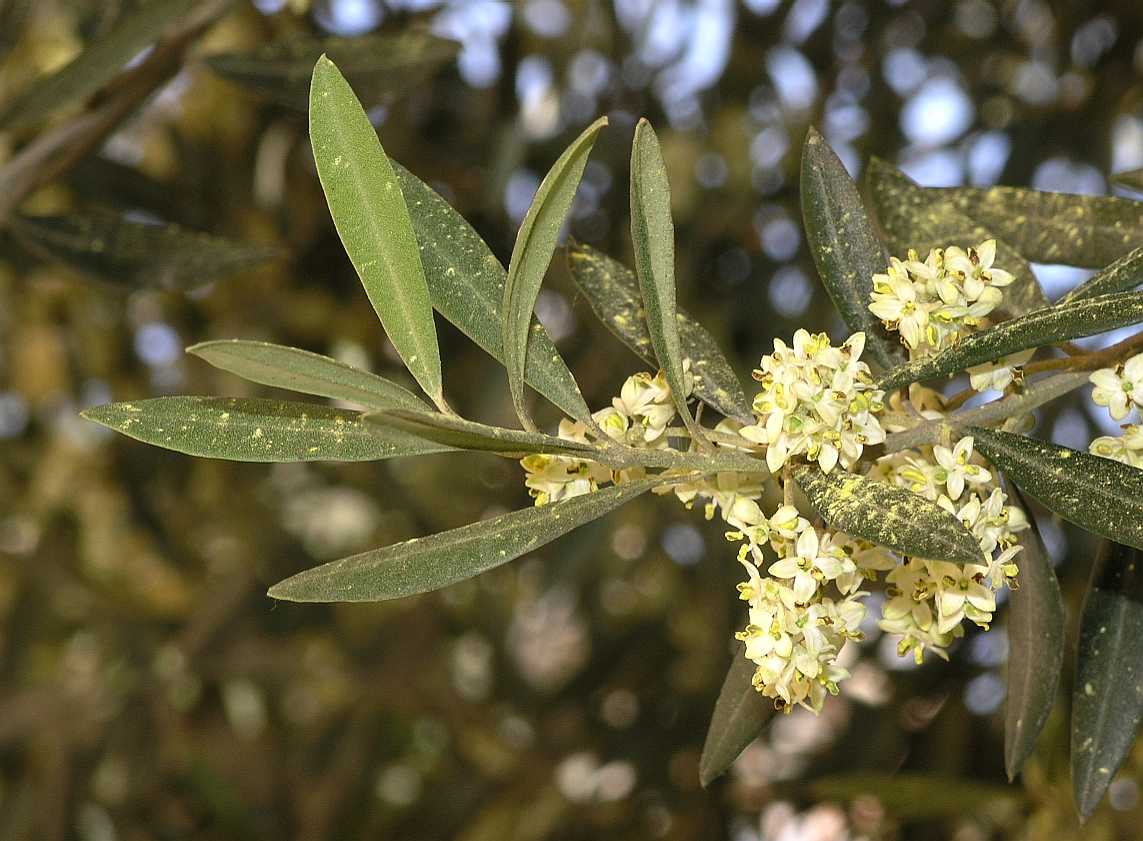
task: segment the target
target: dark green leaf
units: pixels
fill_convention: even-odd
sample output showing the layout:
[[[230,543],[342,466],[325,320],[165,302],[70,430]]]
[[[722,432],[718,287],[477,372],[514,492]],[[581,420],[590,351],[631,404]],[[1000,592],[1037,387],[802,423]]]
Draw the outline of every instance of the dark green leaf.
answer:
[[[1127,253],[1073,289],[1060,299],[1061,304],[1111,293],[1126,291],[1143,284],[1143,245]]]
[[[581,525],[597,519],[653,487],[662,480],[651,479],[625,484],[538,507],[525,509],[436,534],[369,551],[301,572],[269,588],[271,598],[302,602],[356,602],[381,601],[432,591],[483,573],[549,543]]]
[[[73,213],[67,216],[13,216],[10,221],[10,228],[18,240],[32,252],[45,259],[58,261],[83,274],[122,285],[185,289],[252,267],[274,257],[278,252],[270,248],[233,241],[168,225],[149,225],[130,221],[110,212]]]
[[[1009,646],[1005,727],[1005,766],[1009,780],[1013,780],[1031,753],[1054,705],[1063,660],[1065,615],[1061,592],[1047,552],[1027,503],[1012,483],[1002,482],[1010,503],[1020,505],[1028,515],[1030,527],[1017,536],[1023,550],[1016,558],[1019,568],[1018,587],[1011,592],[1007,628]]]
[[[701,441],[703,437],[689,410],[684,385],[683,360],[678,330],[674,268],[675,250],[669,181],[659,142],[649,122],[641,118],[636,127],[632,150],[630,182],[631,233],[638,281],[644,306],[644,314],[656,358],[664,372],[680,415],[694,438]]]
[[[966,432],[974,436],[976,449],[1003,471],[1021,490],[1064,518],[1094,533],[1137,548],[1143,548],[1143,471],[1117,461],[1011,433],[971,426]]]
[[[366,415],[367,421],[403,430],[419,437],[459,449],[492,452],[517,457],[531,453],[551,453],[598,459],[601,453],[591,445],[565,440],[538,432],[530,432],[486,425],[449,415],[427,411],[387,410]]]
[[[3,59],[20,40],[24,33],[24,27],[31,11],[33,0],[0,0],[0,59]]]
[[[22,129],[39,123],[59,109],[86,99],[106,85],[133,59],[180,19],[194,11],[196,0],[150,0],[121,15],[112,28],[91,43],[73,60],[58,70],[33,82],[9,102],[0,112],[0,129],[8,131]]]
[[[264,342],[239,340],[221,340],[201,343],[187,348],[187,352],[199,357],[216,367],[253,382],[297,392],[351,402],[367,408],[378,409],[401,408],[426,411],[429,407],[422,400],[401,386],[369,372],[358,369],[328,357],[296,348]]]
[[[808,788],[814,800],[830,800],[851,801],[864,795],[874,798],[894,817],[904,820],[919,820],[953,816],[958,817],[990,811],[998,807],[1007,809],[1017,804],[1018,796],[1012,789],[953,777],[905,773],[891,774],[859,773],[820,778],[809,783]]]
[[[314,67],[310,98],[310,137],[319,176],[338,234],[393,345],[416,380],[438,406],[443,404],[440,358],[429,292],[409,214],[399,183],[372,126],[349,84],[331,61],[323,56]]]
[[[364,103],[374,105],[416,91],[441,68],[455,58],[459,44],[417,31],[404,31],[397,34],[375,34],[349,38],[294,36],[265,43],[252,51],[213,54],[205,61],[216,73],[278,103],[301,110],[306,108],[311,75],[316,61],[325,53],[337,65]]]
[[[506,271],[485,243],[460,214],[435,192],[401,166],[395,165],[396,171],[411,214],[413,227],[420,244],[422,259],[433,305],[446,319],[498,361],[504,361],[501,309]],[[529,332],[529,345],[525,361],[525,381],[554,404],[576,420],[585,421],[590,418],[590,412],[574,379],[542,325],[534,317]]]
[[[1004,290],[1005,296],[1000,309],[1010,314],[1020,314],[1046,306],[1048,302],[1029,264],[1011,245],[977,222],[961,213],[948,201],[934,201],[932,196],[905,175],[880,159],[872,158],[867,169],[867,180],[874,209],[888,238],[891,252],[902,258],[910,247],[916,249],[922,258],[934,247],[944,248],[949,246],[970,247],[993,237],[997,241],[995,265],[1013,274],[1016,281]]]
[[[905,555],[962,563],[983,563],[984,557],[978,541],[957,517],[935,503],[910,491],[836,469],[826,475],[815,464],[798,468],[794,475],[810,503],[828,524],[849,534],[884,546]]]
[[[592,148],[599,131],[607,125],[607,117],[602,117],[589,126],[561,155],[542,181],[519,229],[512,254],[504,288],[503,319],[504,364],[507,370],[513,404],[522,424],[527,428],[534,428],[524,400],[524,375],[529,336],[535,303],[552,257],[560,231],[570,209]]]
[[[733,659],[717,698],[699,762],[700,783],[704,788],[723,774],[763,730],[776,712],[773,702],[759,693],[751,683],[757,666],[745,657],[743,645],[736,645]]]
[[[821,135],[812,126],[806,134],[801,163],[801,207],[808,245],[823,283],[840,314],[851,332],[865,332],[867,339],[866,350],[880,367],[887,370],[905,361],[907,357],[901,344],[888,338],[878,318],[870,312],[873,275],[885,271],[889,264],[889,257],[873,229],[857,189],[842,163]]]
[[[638,281],[632,271],[617,261],[585,244],[571,243],[568,250],[569,267],[572,278],[604,325],[647,364],[657,366],[656,360],[639,295]],[[723,415],[747,423],[753,423],[755,419],[736,375],[714,338],[704,327],[683,311],[678,311],[677,318],[680,344],[684,358],[690,359],[694,382],[694,395]]]
[[[360,413],[309,403],[254,399],[174,396],[100,406],[87,410],[82,416],[139,441],[194,456],[251,462],[366,461],[447,451],[451,448],[391,430],[385,435],[364,422]]]
[[[1043,308],[1004,322],[984,331],[967,336],[955,344],[931,356],[921,358],[890,372],[877,384],[888,391],[922,380],[954,374],[970,367],[997,360],[1013,352],[1097,334],[1143,321],[1143,292],[1120,292]]]
[[[1092,572],[1091,584],[1082,609],[1077,656],[1075,686],[1073,691],[1071,757],[1074,797],[1081,819],[1091,816],[1135,742],[1143,716],[1143,598],[1143,553],[1139,549],[1105,541]]]
[[[1121,186],[1136,192],[1143,192],[1143,168],[1114,174],[1111,179],[1114,183]]]

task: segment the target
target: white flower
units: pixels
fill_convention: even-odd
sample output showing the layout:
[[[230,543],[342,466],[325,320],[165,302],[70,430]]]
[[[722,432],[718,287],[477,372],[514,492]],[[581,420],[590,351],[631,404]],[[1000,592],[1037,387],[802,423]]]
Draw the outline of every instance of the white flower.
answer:
[[[1133,357],[1117,368],[1100,369],[1091,374],[1089,379],[1094,386],[1092,397],[1096,404],[1107,407],[1112,418],[1118,421],[1124,419],[1131,409],[1132,405],[1143,406],[1143,353]]]
[[[970,384],[973,389],[981,392],[989,390],[1002,391],[1008,387],[1015,379],[1017,369],[1028,362],[1035,353],[1035,348],[1009,355],[998,361],[969,368]]]
[[[917,287],[910,278],[907,269],[895,258],[886,274],[874,275],[872,299],[869,310],[886,323],[887,328],[898,330],[906,346],[912,349],[919,347],[924,340],[924,332],[929,320],[929,309],[924,302],[918,300]]]
[[[995,595],[992,589],[984,583],[989,571],[989,567],[973,564],[959,565],[954,563],[939,561],[928,561],[930,576],[936,582],[937,594],[936,603],[939,617],[937,627],[938,633],[947,633],[960,624],[966,616],[978,624],[987,627],[995,610]]]
[[[1121,436],[1101,436],[1092,441],[1089,448],[1090,452],[1098,456],[1117,460],[1129,465],[1139,468],[1143,468],[1143,424],[1136,424],[1124,427],[1125,433]]]
[[[952,450],[940,445],[933,447],[934,457],[941,469],[935,476],[938,482],[944,481],[950,499],[955,500],[959,498],[965,487],[965,483],[980,484],[991,481],[991,472],[978,465],[972,463],[974,439],[969,435],[958,440]]]
[[[793,590],[796,601],[801,604],[808,603],[817,591],[820,582],[831,581],[843,573],[852,571],[856,568],[853,562],[842,553],[833,551],[828,535],[820,542],[815,528],[807,528],[798,537],[793,555],[781,559],[769,567],[769,574],[781,579],[793,579]]]

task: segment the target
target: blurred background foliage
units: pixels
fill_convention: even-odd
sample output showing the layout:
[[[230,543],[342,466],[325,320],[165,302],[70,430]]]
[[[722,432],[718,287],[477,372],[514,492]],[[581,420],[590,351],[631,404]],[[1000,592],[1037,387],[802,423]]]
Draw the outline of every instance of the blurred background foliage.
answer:
[[[796,174],[805,127],[816,124],[856,176],[870,155],[886,157],[925,185],[1004,183],[1103,194],[1111,172],[1143,166],[1143,10],[1137,2],[829,0],[267,0],[185,3],[177,16],[148,17],[169,0],[0,0],[0,839],[352,838],[499,840],[580,839],[1125,839],[1138,837],[1140,747],[1094,819],[1080,830],[1070,800],[1062,703],[1021,779],[1009,787],[1002,777],[1005,629],[968,636],[951,658],[915,668],[873,630],[850,664],[855,676],[818,719],[800,710],[779,719],[708,792],[698,787],[698,754],[741,612],[734,588],[740,572],[718,528],[659,499],[645,499],[515,564],[436,594],[380,605],[273,605],[265,586],[324,560],[529,504],[515,463],[470,454],[355,465],[248,465],[186,458],[126,440],[79,419],[76,411],[99,402],[174,393],[253,395],[259,390],[181,353],[183,346],[212,338],[255,338],[293,344],[402,376],[328,219],[299,110],[315,56],[328,49],[370,107],[388,152],[450,198],[504,259],[538,180],[566,143],[597,114],[610,115],[575,205],[572,235],[628,259],[626,164],[633,121],[645,114],[657,124],[673,179],[681,302],[723,342],[744,376],[772,341],[800,327],[839,329],[802,242]],[[557,258],[537,310],[596,407],[640,364],[594,321]],[[448,399],[472,418],[513,424],[503,369],[440,321]],[[1093,549],[1081,536],[1042,517],[1074,618]],[[1084,448],[1100,421],[1078,402],[1040,419],[1055,440]],[[35,85],[94,44],[104,52],[53,87]],[[1037,266],[1050,295],[1087,276],[1081,270]]]

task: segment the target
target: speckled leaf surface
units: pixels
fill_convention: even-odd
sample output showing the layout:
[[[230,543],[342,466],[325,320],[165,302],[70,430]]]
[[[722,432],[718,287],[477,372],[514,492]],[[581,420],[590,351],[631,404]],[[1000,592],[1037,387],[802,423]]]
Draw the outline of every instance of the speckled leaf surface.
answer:
[[[1012,433],[972,426],[967,432],[975,437],[975,449],[1002,470],[1023,492],[1076,525],[1115,541],[1143,549],[1143,471],[1120,462]]]
[[[382,601],[432,591],[486,572],[541,547],[580,526],[597,519],[650,489],[660,480],[652,479],[615,486],[541,507],[528,508],[447,531],[369,551],[299,573],[269,588],[271,598],[301,602],[365,602]]]
[[[812,126],[807,133],[802,154],[800,184],[802,214],[809,248],[824,286],[850,331],[866,333],[866,353],[883,369],[889,369],[904,362],[907,358],[902,345],[887,336],[879,319],[870,312],[873,274],[885,271],[889,264],[889,257],[874,231],[856,186],[840,160],[822,136]]]
[[[220,340],[200,343],[187,348],[187,352],[204,360],[216,367],[252,382],[302,393],[350,402],[363,407],[376,409],[397,408],[428,410],[427,404],[402,386],[369,372],[351,366],[334,359],[302,349],[265,342],[242,340]]]
[[[366,461],[447,451],[451,448],[396,431],[383,433],[366,424],[360,413],[309,403],[256,399],[174,396],[104,405],[87,410],[82,416],[139,441],[194,456],[249,462]]]
[[[1100,268],[1143,244],[1143,202],[1112,196],[1093,196],[1041,191],[1020,187],[997,186],[988,188],[957,187],[925,190],[937,201],[949,200],[958,211],[1002,238],[1027,259],[1036,262]]]
[[[507,370],[513,404],[518,416],[525,427],[534,427],[525,403],[524,377],[530,327],[534,314],[535,303],[552,258],[560,231],[566,219],[597,135],[607,124],[607,118],[603,116],[590,125],[560,156],[541,182],[519,229],[512,253],[504,287],[503,330],[504,363]]]
[[[442,401],[441,363],[431,302],[417,243],[401,188],[373,127],[349,84],[331,61],[323,56],[314,67],[310,96],[310,137],[317,169],[335,226],[366,292],[393,345],[415,379],[438,406]]]
[[[648,330],[635,274],[621,263],[585,244],[571,243],[567,251],[570,275],[601,322],[630,349],[649,365],[658,367]],[[683,311],[677,311],[677,321],[681,351],[685,359],[690,359],[694,383],[694,395],[723,415],[747,423],[754,423],[750,404],[733,369],[712,335],[699,323]]]
[[[506,271],[479,235],[452,206],[410,172],[396,163],[395,169],[409,208],[433,305],[445,318],[496,360],[504,362],[503,324],[501,312]],[[525,358],[525,382],[574,419],[584,420],[590,417],[590,412],[574,378],[542,325],[533,317],[528,334],[528,348]]]
[[[1143,284],[1143,245],[1116,260],[1105,268],[1074,288],[1060,299],[1059,304],[1132,289]]]
[[[826,475],[815,464],[797,468],[795,478],[812,506],[828,524],[849,534],[882,545],[902,554],[958,563],[982,563],[984,557],[977,540],[958,518],[935,503],[910,491],[837,469]]]
[[[59,262],[88,276],[125,286],[189,289],[260,264],[277,255],[274,249],[206,234],[171,225],[151,225],[131,221],[109,211],[55,216],[16,215],[9,222],[10,229],[20,243],[42,259]]]
[[[1018,587],[1010,591],[1007,625],[1009,652],[1007,664],[1007,694],[1005,704],[1005,733],[1004,750],[1006,771],[1010,780],[1014,779],[1031,753],[1055,703],[1065,646],[1065,614],[1061,591],[1048,554],[1027,504],[1016,487],[1005,481],[1003,485],[1011,503],[1023,508],[1029,515],[1030,527],[1017,535],[1018,544],[1023,547],[1016,559],[1019,567]]]
[[[889,241],[890,250],[894,256],[903,257],[909,248],[916,248],[923,258],[931,248],[955,245],[962,247],[974,246],[990,238],[997,238],[995,265],[1012,273],[1016,279],[1006,290],[1001,309],[1009,314],[1018,314],[1044,307],[1048,302],[1028,262],[1012,245],[1001,239],[975,220],[964,215],[949,201],[934,201],[930,193],[883,160],[872,158],[869,163],[866,176],[873,207]]]
[[[736,645],[734,657],[717,698],[699,762],[700,784],[705,787],[723,774],[764,729],[775,713],[773,702],[759,693],[751,684],[756,665],[745,658],[743,645]]]
[[[954,374],[973,366],[994,361],[1017,351],[1096,334],[1143,321],[1143,292],[1121,292],[1050,306],[1004,322],[984,331],[967,336],[948,348],[931,356],[922,358],[894,370],[879,381],[878,386],[887,390],[897,389],[917,381]]]
[[[591,445],[565,440],[538,432],[530,432],[488,425],[431,411],[387,410],[366,415],[367,422],[408,432],[416,436],[460,449],[500,453],[517,457],[530,453],[553,453],[592,458],[600,456],[599,451]]]
[[[1072,710],[1071,759],[1074,797],[1079,814],[1085,819],[1094,811],[1135,742],[1143,716],[1143,590],[1143,551],[1106,541],[1093,569],[1090,587],[1085,599],[1081,615]]]

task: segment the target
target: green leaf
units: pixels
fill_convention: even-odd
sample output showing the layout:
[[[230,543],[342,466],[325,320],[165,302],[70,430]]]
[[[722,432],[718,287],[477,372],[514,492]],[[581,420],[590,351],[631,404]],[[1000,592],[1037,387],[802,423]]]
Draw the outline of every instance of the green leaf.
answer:
[[[422,400],[401,386],[369,372],[358,369],[334,359],[301,349],[265,342],[241,340],[219,340],[200,343],[187,348],[187,352],[203,359],[215,367],[256,383],[297,392],[351,402],[370,409],[402,408],[426,411],[429,407]]]
[[[428,411],[394,410],[390,409],[366,415],[367,421],[402,430],[421,438],[464,450],[493,452],[517,458],[530,453],[562,454],[598,460],[603,454],[594,446],[535,432],[517,430],[487,425],[457,417]]]
[[[323,56],[314,67],[310,96],[310,135],[318,173],[338,234],[393,345],[416,380],[439,407],[443,405],[440,357],[428,288],[406,203],[397,179],[374,130],[352,89],[332,62]]]
[[[1026,259],[1036,262],[1100,268],[1143,244],[1143,203],[1120,197],[1094,196],[1040,191],[1019,187],[997,186],[988,188],[957,187],[953,188],[927,188],[923,191],[935,202],[948,201],[961,213],[975,220],[1007,242]]]
[[[1092,814],[1134,745],[1143,717],[1143,617],[1143,554],[1139,549],[1105,541],[1092,571],[1091,583],[1082,608],[1072,706],[1071,763],[1075,803],[1082,820]]]
[[[309,403],[256,399],[174,396],[99,406],[83,412],[84,417],[144,443],[195,456],[249,462],[366,461],[447,451],[451,448],[395,431],[382,435],[363,421],[361,413]]]
[[[1065,612],[1060,589],[1047,552],[1026,500],[1010,482],[1001,481],[1012,503],[1020,505],[1028,515],[1030,527],[1017,535],[1023,550],[1015,559],[1019,566],[1019,586],[1011,591],[1007,625],[1009,645],[1004,751],[1006,772],[1010,781],[1014,779],[1030,755],[1054,705],[1063,660]]]
[[[1063,304],[1111,293],[1125,291],[1143,284],[1143,245],[1126,254],[1073,289],[1060,299],[1059,303]]]
[[[978,541],[957,517],[935,503],[910,491],[836,469],[830,473],[823,473],[816,465],[800,466],[794,475],[812,506],[828,524],[849,534],[882,545],[902,554],[958,563],[982,563],[984,559]]]
[[[688,407],[684,385],[683,360],[678,330],[674,271],[675,247],[669,182],[658,139],[649,122],[641,118],[636,127],[632,149],[630,185],[631,230],[637,276],[644,306],[645,317],[655,355],[664,372],[680,415],[694,439],[702,442],[703,436]]]
[[[882,369],[889,369],[905,361],[907,357],[901,344],[888,338],[878,318],[870,312],[873,275],[885,271],[889,264],[889,257],[873,229],[856,186],[838,157],[819,133],[810,126],[804,142],[801,167],[801,207],[808,244],[820,277],[834,304],[851,332],[865,332],[869,354]]]
[[[308,35],[293,36],[264,43],[252,51],[219,53],[206,57],[206,64],[221,76],[275,102],[301,110],[306,108],[311,75],[316,62],[324,53],[335,63],[364,102],[370,105],[386,102],[419,89],[439,70],[455,58],[459,44],[418,31],[403,31],[396,34],[377,34],[346,38],[315,38]]]
[[[32,8],[33,0],[0,0],[0,59],[4,59],[15,45],[20,42],[24,34],[24,28]]]
[[[888,238],[890,249],[896,256],[903,257],[909,248],[914,248],[924,257],[931,248],[955,245],[962,247],[975,246],[991,237],[997,240],[995,265],[1015,275],[1015,282],[1005,289],[1001,309],[1010,314],[1019,314],[1041,308],[1049,303],[1027,261],[1010,245],[973,219],[964,215],[949,201],[934,201],[931,194],[883,160],[871,158],[866,175],[874,210]]]
[[[1006,787],[980,783],[965,779],[936,775],[903,773],[897,774],[858,773],[819,778],[809,783],[807,789],[814,800],[852,801],[864,795],[871,796],[881,803],[890,814],[901,820],[920,820],[987,812],[1000,808],[1006,810],[1018,803],[1018,795]]]
[[[396,163],[395,168],[411,214],[413,227],[421,248],[421,255],[433,305],[446,319],[499,362],[504,360],[501,308],[506,271],[482,239],[453,207],[411,173]],[[533,316],[525,361],[525,382],[575,420],[588,421],[591,413],[572,375],[542,325]]]
[[[520,510],[451,530],[369,551],[301,572],[271,587],[268,593],[272,598],[301,602],[357,602],[380,601],[429,592],[472,577],[513,560],[552,541],[579,526],[599,518],[646,491],[662,480],[650,479],[617,486],[543,506]]]
[[[46,260],[57,261],[88,276],[126,286],[189,289],[221,277],[248,269],[276,256],[276,250],[191,231],[172,225],[152,225],[133,222],[110,212],[97,211],[59,216],[14,215],[9,222],[11,231],[28,250]]]
[[[625,266],[588,245],[572,242],[568,249],[569,270],[574,282],[603,324],[648,365],[658,366],[651,342],[635,274]],[[693,394],[723,415],[748,424],[755,421],[750,404],[731,365],[722,352],[714,338],[703,326],[682,310],[677,315],[680,344],[684,358],[690,359],[694,383]]]
[[[1136,548],[1143,548],[1143,471],[1117,461],[1011,433],[971,426],[966,432],[974,436],[976,449],[1005,473],[1021,490],[1064,518],[1089,531]]]
[[[60,108],[83,101],[103,88],[133,59],[181,18],[193,12],[197,0],[150,0],[123,13],[108,31],[92,41],[76,58],[58,70],[33,82],[10,101],[0,112],[0,130],[13,131],[27,128],[41,122]]]
[[[1115,174],[1111,176],[1112,182],[1135,192],[1143,192],[1143,169],[1136,169]]]
[[[775,705],[754,688],[752,681],[756,665],[745,657],[743,645],[736,645],[734,656],[717,698],[699,762],[700,783],[704,788],[724,773],[764,729],[775,713]]]
[[[542,181],[519,229],[511,257],[504,290],[503,317],[504,364],[507,370],[512,399],[517,414],[525,428],[534,428],[524,400],[524,374],[530,327],[535,303],[552,257],[560,231],[569,211],[593,145],[600,130],[607,125],[607,118],[603,116],[590,125],[561,155]]]
[[[922,358],[893,370],[879,381],[878,387],[890,391],[921,380],[950,375],[976,365],[991,362],[1018,351],[1097,334],[1143,321],[1143,292],[1121,292],[1047,307],[1001,323],[987,330],[967,336],[955,344],[931,356]]]

